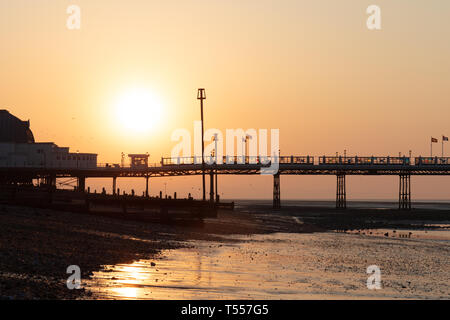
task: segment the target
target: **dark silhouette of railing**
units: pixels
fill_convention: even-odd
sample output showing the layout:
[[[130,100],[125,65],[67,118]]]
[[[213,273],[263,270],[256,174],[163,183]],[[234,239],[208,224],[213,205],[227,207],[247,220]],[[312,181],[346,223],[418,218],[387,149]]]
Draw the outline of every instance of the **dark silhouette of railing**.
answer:
[[[344,156],[323,156],[317,157],[318,161],[314,156],[280,156],[274,157],[230,156],[225,156],[221,159],[213,156],[204,157],[206,164],[246,164],[269,165],[274,161],[275,163],[284,164],[330,165],[402,165],[406,166],[411,165],[446,165],[450,164],[450,157],[405,157],[394,157],[386,156],[382,157],[374,156],[354,156],[350,157]],[[160,164],[164,166],[201,164],[201,157],[178,157],[174,158],[162,158]]]

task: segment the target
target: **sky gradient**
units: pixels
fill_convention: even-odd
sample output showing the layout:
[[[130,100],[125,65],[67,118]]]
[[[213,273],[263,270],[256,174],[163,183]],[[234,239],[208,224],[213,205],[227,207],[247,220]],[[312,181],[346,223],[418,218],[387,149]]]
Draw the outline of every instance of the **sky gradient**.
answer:
[[[441,134],[450,135],[450,18],[450,2],[445,0],[418,1],[412,0],[320,0],[316,1],[286,0],[277,1],[259,0],[230,1],[214,0],[153,1],[149,0],[0,0],[0,106],[24,120],[29,119],[37,141],[51,141],[74,150],[99,153],[99,162],[120,162],[120,153],[151,153],[150,162],[158,162],[162,155],[169,156],[174,143],[170,141],[171,133],[178,128],[193,130],[193,121],[200,118],[196,89],[206,87],[205,128],[280,129],[281,153],[285,155],[333,155],[346,149],[349,155],[397,155],[412,150],[413,156],[430,154],[430,136],[441,139]],[[161,121],[145,134],[137,134],[123,127],[114,112],[114,106],[122,93],[134,87],[146,88],[159,98],[163,111]],[[333,199],[335,192],[335,177],[299,177],[282,177],[282,199]],[[227,198],[272,198],[272,181],[270,177],[219,177],[221,196]],[[348,199],[397,198],[398,177],[348,177]],[[450,194],[450,180],[446,177],[412,177],[413,199],[447,199]],[[167,192],[200,195],[201,177],[152,179],[151,192],[155,194],[167,184]],[[366,9],[371,3],[381,6],[382,30],[371,31],[366,28]],[[81,7],[81,30],[68,30],[66,9],[71,3]],[[119,185],[143,190],[144,181],[132,182],[124,179]],[[440,143],[434,145],[436,156],[441,153]]]

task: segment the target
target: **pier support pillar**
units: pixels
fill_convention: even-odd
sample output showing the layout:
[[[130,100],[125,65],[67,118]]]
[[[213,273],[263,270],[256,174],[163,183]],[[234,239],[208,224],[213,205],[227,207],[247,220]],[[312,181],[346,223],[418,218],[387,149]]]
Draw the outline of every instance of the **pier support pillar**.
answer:
[[[56,187],[56,177],[54,176],[48,176],[44,178],[44,182],[47,187],[52,188]]]
[[[337,174],[337,180],[336,199],[336,208],[339,209],[345,209],[346,207],[346,178],[345,174]]]
[[[215,176],[215,189],[216,199],[216,203],[219,203],[220,199],[219,200],[218,185],[218,176],[217,171],[216,169]]]
[[[50,205],[52,203],[53,197],[53,193],[55,189],[56,191],[56,177],[54,176],[46,176],[44,180],[46,187],[47,185],[48,191],[48,197],[47,201]],[[15,193],[13,197],[14,199],[15,197]],[[16,192],[15,190],[14,192]]]
[[[272,177],[274,177],[273,194],[273,207],[274,209],[278,209],[281,208],[280,191],[280,174],[276,174]]]
[[[400,174],[399,189],[399,209],[402,210],[410,210],[411,208],[411,182],[410,178],[411,178],[410,174]]]
[[[146,180],[146,186],[145,197],[147,197],[148,199],[149,195],[149,178],[147,175]]]
[[[113,191],[112,194],[115,195],[116,195],[116,189],[117,191],[116,186],[116,182],[117,178],[115,177],[113,177],[113,188],[112,186]]]
[[[214,203],[214,171],[211,171],[210,174],[210,202],[213,203]]]
[[[85,192],[86,187],[86,183],[85,185],[86,178],[83,176],[79,176],[77,180],[78,180],[78,191],[81,192]]]

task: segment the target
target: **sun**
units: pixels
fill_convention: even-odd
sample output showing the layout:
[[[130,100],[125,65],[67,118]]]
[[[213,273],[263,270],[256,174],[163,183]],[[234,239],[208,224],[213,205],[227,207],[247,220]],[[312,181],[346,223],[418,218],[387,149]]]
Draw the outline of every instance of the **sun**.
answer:
[[[141,88],[133,88],[122,93],[118,98],[115,107],[116,118],[119,124],[126,129],[133,132],[142,133],[148,132],[156,127],[161,122],[162,114],[162,106],[160,100],[149,90]]]

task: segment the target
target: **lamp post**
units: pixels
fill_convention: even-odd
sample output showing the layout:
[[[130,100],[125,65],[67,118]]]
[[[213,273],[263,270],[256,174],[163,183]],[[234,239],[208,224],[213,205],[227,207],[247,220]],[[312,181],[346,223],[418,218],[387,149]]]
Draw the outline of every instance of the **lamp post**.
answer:
[[[217,167],[218,161],[217,162],[218,158],[218,134],[216,133],[215,135],[214,133],[215,150],[214,148],[215,154],[215,163]],[[216,202],[219,202],[218,189],[218,177],[217,170],[216,168],[215,177],[215,184],[216,198]]]
[[[79,150],[77,150],[77,156],[76,154],[77,164],[77,170],[79,167]],[[77,182],[77,191],[80,191],[80,177],[78,177]]]
[[[245,140],[245,154],[246,158],[248,158],[250,164],[250,160],[249,149],[248,142],[251,138],[252,140],[252,136],[248,135],[246,135]]]
[[[245,164],[246,148],[246,144],[247,138],[245,137],[246,138],[242,138],[243,145],[242,146],[242,163]]]
[[[200,100],[201,114],[201,132],[202,152],[201,158],[202,160],[202,176],[203,196],[203,201],[206,201],[205,182],[205,172],[204,151],[204,128],[203,107],[203,102],[206,98],[205,89],[203,88],[199,88],[198,90],[197,99]]]
[[[215,163],[217,166],[218,162],[218,154],[217,156],[218,152],[217,150],[218,148],[218,134],[216,133],[215,132],[214,137],[215,147],[214,151],[215,157]]]

